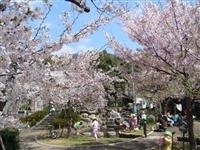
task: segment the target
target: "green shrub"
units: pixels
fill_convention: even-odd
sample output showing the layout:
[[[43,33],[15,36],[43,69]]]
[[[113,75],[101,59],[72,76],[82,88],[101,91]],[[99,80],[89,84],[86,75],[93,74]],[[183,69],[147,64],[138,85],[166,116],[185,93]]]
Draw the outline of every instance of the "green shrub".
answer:
[[[5,146],[6,150],[19,150],[20,146],[19,141],[19,130],[15,128],[6,128],[2,130],[1,129],[0,134],[3,140],[3,142]]]
[[[66,119],[57,117],[55,117],[52,122],[52,124],[56,129],[60,127],[63,128],[66,124]]]
[[[51,107],[50,105],[46,105],[47,106],[44,106],[43,110],[47,115],[50,111]]]
[[[81,120],[81,119],[80,115],[76,112],[72,111],[74,112],[71,112],[71,116],[73,120],[73,122],[76,122]]]
[[[147,118],[147,124],[154,124],[155,122],[153,118]]]
[[[38,119],[38,121],[35,119],[33,119],[30,121],[29,122],[30,127],[35,126],[33,125],[37,125],[35,124],[40,121],[42,118],[40,119]]]
[[[67,119],[65,110],[63,108],[62,111],[53,118],[52,123],[52,124],[55,128],[59,128],[59,127],[63,128],[66,124]]]
[[[80,121],[81,117],[80,116],[76,111],[75,113],[72,109],[69,113],[68,109],[66,113],[66,110],[63,109],[59,114],[55,116],[52,122],[52,125],[56,128],[62,127],[60,128],[62,128],[66,126],[67,120],[67,116],[71,116],[74,123],[75,122]]]
[[[48,114],[48,111],[46,110],[41,110],[43,111],[39,111],[32,113],[32,114],[25,117],[21,117],[20,120],[23,124],[24,123],[28,122],[31,127],[33,126]]]

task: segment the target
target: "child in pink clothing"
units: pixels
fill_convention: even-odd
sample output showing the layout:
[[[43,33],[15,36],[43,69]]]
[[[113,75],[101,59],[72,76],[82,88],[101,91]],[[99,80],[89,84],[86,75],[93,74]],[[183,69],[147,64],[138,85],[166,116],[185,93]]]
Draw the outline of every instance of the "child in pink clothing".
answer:
[[[137,116],[135,114],[131,114],[131,117],[129,121],[130,125],[130,130],[134,130],[137,125]]]
[[[97,117],[94,117],[92,123],[92,133],[96,141],[97,141],[98,137],[97,135],[98,133],[99,128],[99,124],[96,118]]]

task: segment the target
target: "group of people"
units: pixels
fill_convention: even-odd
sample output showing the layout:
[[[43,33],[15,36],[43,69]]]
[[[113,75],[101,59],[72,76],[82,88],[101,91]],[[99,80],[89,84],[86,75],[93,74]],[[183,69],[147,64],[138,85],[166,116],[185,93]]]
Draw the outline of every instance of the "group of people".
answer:
[[[145,112],[143,111],[139,114],[137,114],[133,113],[128,116],[130,117],[123,118],[121,122],[120,121],[119,117],[118,119],[117,117],[116,124],[119,124],[119,121],[121,125],[125,127],[123,128],[129,130],[134,130],[138,128],[140,128],[141,124],[142,126],[143,121],[147,119],[147,116]]]
[[[125,130],[137,130],[137,129],[142,127],[144,132],[144,136],[147,137],[147,128],[146,124],[147,116],[145,112],[143,110],[140,115],[139,113],[138,115],[134,113],[130,114],[131,115],[127,118],[123,118],[125,119],[120,120],[120,118],[115,119],[116,128],[115,128],[117,136],[118,134],[119,136],[119,132]]]
[[[185,116],[184,116],[180,114],[174,114],[176,113],[170,114],[169,112],[165,115],[159,114],[156,121],[156,130],[165,131],[167,127],[168,126],[172,126],[170,127],[175,126],[181,126],[183,123],[185,119]]]
[[[79,130],[80,130],[83,124],[83,123],[82,121],[78,121],[74,123],[73,122],[72,118],[70,116],[67,120],[67,126],[66,124],[67,132],[67,137],[69,137],[71,133],[73,127],[74,131],[75,129],[75,134],[77,135],[79,134]],[[96,117],[92,117],[91,130],[92,128],[92,134],[96,142],[98,140],[98,136],[99,128],[100,124],[99,126],[99,122],[98,122]]]

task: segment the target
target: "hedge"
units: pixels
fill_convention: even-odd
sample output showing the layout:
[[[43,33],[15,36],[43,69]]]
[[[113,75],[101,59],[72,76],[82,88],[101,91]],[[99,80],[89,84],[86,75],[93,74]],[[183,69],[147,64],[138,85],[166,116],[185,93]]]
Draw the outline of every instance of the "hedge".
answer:
[[[6,128],[0,131],[0,135],[2,138],[4,145],[6,149],[7,150],[18,150],[20,149],[19,136],[19,130],[15,128]],[[2,149],[0,146],[0,150]]]

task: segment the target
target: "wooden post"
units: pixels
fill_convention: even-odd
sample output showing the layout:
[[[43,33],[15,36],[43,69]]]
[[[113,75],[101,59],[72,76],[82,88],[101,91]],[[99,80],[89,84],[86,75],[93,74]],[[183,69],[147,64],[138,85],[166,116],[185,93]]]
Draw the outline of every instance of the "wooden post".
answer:
[[[184,150],[184,146],[185,148],[184,143],[185,133],[183,133],[183,141],[182,146],[183,148],[182,149]]]
[[[172,132],[172,150],[173,150],[174,144],[174,140],[173,140],[175,132]]]

